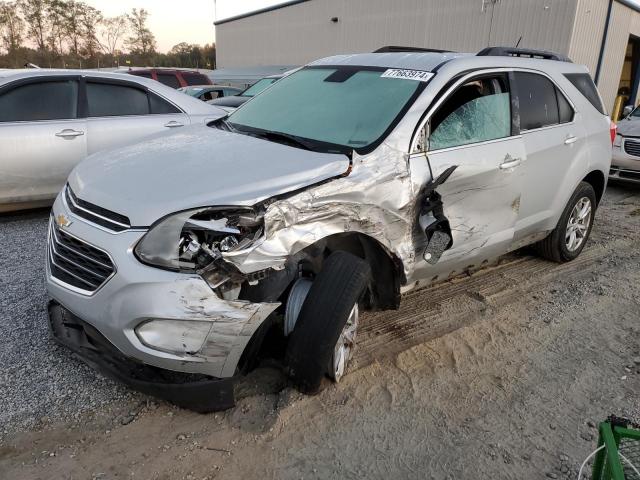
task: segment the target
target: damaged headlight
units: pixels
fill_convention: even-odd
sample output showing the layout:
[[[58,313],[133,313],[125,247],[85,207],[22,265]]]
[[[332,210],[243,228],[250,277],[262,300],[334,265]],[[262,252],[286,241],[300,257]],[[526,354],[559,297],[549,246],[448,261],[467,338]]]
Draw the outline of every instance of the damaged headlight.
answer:
[[[141,262],[158,267],[178,271],[200,273],[212,272],[222,269],[224,274],[219,280],[220,284],[229,279],[235,273],[231,267],[223,261],[223,253],[237,251],[251,247],[263,235],[263,213],[250,208],[217,208],[213,207],[191,210],[177,213],[167,217],[156,224],[145,235],[135,248],[135,253]]]

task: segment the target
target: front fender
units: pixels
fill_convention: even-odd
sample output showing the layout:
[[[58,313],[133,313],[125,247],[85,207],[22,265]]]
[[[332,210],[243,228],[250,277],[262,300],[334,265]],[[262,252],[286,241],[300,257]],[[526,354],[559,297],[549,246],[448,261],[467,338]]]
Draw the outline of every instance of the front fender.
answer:
[[[305,190],[293,196],[277,200],[270,204],[265,215],[265,238],[249,251],[225,254],[225,259],[233,264],[244,273],[251,273],[268,268],[283,269],[287,258],[307,247],[333,235],[350,232],[357,232],[375,239],[402,262],[405,278],[413,271],[415,260],[415,251],[413,243],[413,233],[417,217],[417,200],[412,188],[408,165],[408,156],[383,144],[372,154],[362,157],[354,155],[352,171],[349,175]]]

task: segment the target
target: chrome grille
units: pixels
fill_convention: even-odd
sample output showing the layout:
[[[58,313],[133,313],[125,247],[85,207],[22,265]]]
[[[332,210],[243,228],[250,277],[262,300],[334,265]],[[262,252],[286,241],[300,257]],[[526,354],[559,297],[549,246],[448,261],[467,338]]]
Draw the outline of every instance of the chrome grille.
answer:
[[[80,199],[76,196],[68,184],[65,186],[64,195],[68,208],[76,215],[108,229],[112,231],[119,232],[126,230],[130,228],[130,222],[127,216],[116,213]]]
[[[50,223],[48,249],[48,262],[51,275],[56,279],[79,290],[83,293],[92,293],[105,283],[115,272],[115,267],[109,255],[105,252],[61,230],[52,219]]]
[[[624,149],[626,153],[633,156],[640,157],[640,141],[639,141],[627,139],[624,142]]]

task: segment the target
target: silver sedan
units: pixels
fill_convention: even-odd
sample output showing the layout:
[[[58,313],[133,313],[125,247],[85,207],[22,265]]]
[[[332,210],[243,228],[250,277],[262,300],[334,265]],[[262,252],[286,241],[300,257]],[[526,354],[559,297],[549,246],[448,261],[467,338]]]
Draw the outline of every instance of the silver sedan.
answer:
[[[151,80],[130,75],[93,71],[33,69],[29,70],[0,70],[0,212],[47,205],[52,203],[73,167],[86,157],[96,152],[131,144],[151,135],[171,131],[190,124],[202,124],[225,115],[224,111]]]

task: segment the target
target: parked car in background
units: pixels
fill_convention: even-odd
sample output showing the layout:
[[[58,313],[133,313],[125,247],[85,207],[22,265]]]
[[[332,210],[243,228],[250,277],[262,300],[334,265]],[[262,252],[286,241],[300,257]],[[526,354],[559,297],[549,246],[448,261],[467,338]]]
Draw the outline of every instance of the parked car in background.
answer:
[[[54,205],[50,226],[47,277],[53,335],[90,363],[137,388],[200,411],[231,407],[234,378],[256,365],[263,342],[283,360],[286,369],[301,392],[316,393],[325,375],[336,382],[345,374],[354,349],[361,311],[399,308],[402,293],[492,262],[506,252],[534,243],[540,256],[559,263],[574,260],[586,245],[611,163],[612,126],[587,70],[554,53],[494,48],[474,54],[407,52],[340,55],[318,60],[277,82],[230,115],[200,127],[94,156],[76,167]]]
[[[182,87],[177,90],[203,101],[208,101],[236,95],[242,92],[243,90],[239,88],[229,86],[211,85],[199,85],[195,86]]]
[[[223,111],[154,81],[129,75],[93,71],[31,69],[27,70],[7,70],[0,72],[0,149],[1,167],[0,182],[0,212],[50,204],[60,190],[73,167],[87,156],[99,151],[133,143],[153,134],[171,131],[186,125],[206,122],[224,115]]]
[[[231,111],[238,107],[253,97],[261,92],[286,75],[286,73],[266,77],[261,79],[243,91],[242,91],[236,95],[227,97],[220,98],[209,101],[210,104],[215,106],[222,107],[227,111]]]
[[[626,117],[618,123],[618,129],[613,148],[613,158],[609,178],[629,182],[640,183],[640,106],[630,112]]]
[[[126,72],[132,75],[152,79],[172,88],[176,89],[194,85],[209,85],[213,83],[207,75],[196,71],[162,68],[150,68],[148,69],[133,69]]]

